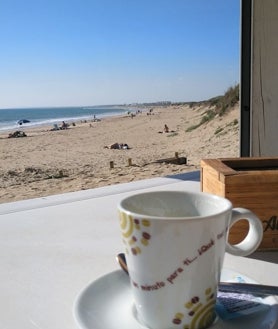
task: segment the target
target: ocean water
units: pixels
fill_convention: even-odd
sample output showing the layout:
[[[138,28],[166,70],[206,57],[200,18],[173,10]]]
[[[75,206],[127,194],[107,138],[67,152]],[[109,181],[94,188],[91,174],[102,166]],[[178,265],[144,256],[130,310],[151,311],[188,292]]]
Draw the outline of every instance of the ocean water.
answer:
[[[97,119],[101,119],[105,117],[121,115],[127,112],[129,110],[127,108],[118,106],[95,106],[89,107],[72,107],[38,108],[28,108],[6,109],[0,109],[0,131],[4,131],[17,129],[21,129],[25,127],[33,127],[45,125],[61,124],[62,121],[65,121],[69,123],[77,121],[94,119],[94,115]],[[25,119],[31,122],[20,125],[19,126],[18,121]]]

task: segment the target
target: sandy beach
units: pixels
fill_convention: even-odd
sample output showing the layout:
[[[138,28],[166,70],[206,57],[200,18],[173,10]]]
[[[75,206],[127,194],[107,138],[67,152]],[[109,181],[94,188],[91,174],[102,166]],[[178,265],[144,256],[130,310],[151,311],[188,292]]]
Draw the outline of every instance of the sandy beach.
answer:
[[[76,122],[76,125],[64,130],[51,131],[51,127],[44,127],[33,129],[22,129],[28,137],[18,138],[7,138],[10,131],[1,133],[0,138],[1,157],[0,162],[0,202],[3,203],[69,192],[149,178],[176,174],[195,170],[200,168],[200,160],[205,158],[234,157],[239,156],[239,107],[237,106],[223,116],[218,116],[194,129],[193,125],[198,125],[204,117],[208,109],[204,106],[196,106],[191,108],[187,105],[176,106],[172,105],[167,107],[154,107],[150,115],[149,108],[132,118],[128,116],[114,117],[104,119],[99,122]],[[160,162],[157,160],[172,158],[177,151],[180,157],[186,157],[188,164],[178,164]],[[104,148],[116,142],[128,144],[129,149],[114,149]],[[170,131],[166,134],[163,130],[166,123]],[[112,160],[115,168],[109,168]]]

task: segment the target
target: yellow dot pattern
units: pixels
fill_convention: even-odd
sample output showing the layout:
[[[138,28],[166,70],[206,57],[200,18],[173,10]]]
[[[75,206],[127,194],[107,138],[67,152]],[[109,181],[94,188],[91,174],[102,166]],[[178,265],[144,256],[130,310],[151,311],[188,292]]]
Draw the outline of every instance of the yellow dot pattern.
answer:
[[[149,220],[145,219],[137,219],[123,212],[119,211],[120,225],[123,241],[126,246],[126,250],[125,251],[127,254],[132,253],[133,255],[137,255],[141,254],[143,249],[149,245],[151,238],[149,231],[151,224]]]
[[[215,318],[215,313],[214,309],[215,301],[214,293],[212,288],[207,288],[202,299],[198,296],[194,296],[189,300],[184,303],[184,307],[186,310],[184,314],[181,312],[177,312],[174,317],[172,321],[174,325],[183,325],[183,329],[201,329],[206,328],[211,325]],[[191,319],[191,321],[185,321],[188,323],[181,324],[185,314],[186,313]]]

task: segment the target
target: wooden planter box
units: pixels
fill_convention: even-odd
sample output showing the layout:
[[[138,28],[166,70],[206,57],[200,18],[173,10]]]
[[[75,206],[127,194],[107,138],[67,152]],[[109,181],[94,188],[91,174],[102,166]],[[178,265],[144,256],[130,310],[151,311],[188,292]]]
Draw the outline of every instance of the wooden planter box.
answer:
[[[278,157],[273,158],[238,158],[216,159],[207,159],[201,160],[201,191],[211,193],[225,197],[232,202],[234,207],[243,207],[251,210],[261,219],[264,229],[264,235],[263,240],[259,248],[261,250],[278,250]],[[241,221],[233,226],[230,231],[229,242],[234,244],[240,242],[246,235],[248,231],[248,226],[246,221]]]

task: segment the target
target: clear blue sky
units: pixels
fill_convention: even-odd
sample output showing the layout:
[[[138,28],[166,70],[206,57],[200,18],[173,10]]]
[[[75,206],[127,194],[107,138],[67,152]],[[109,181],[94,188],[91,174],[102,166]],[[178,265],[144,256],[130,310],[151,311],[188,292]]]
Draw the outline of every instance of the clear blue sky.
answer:
[[[38,106],[94,105],[162,101],[185,101],[202,100],[222,94],[239,81],[239,64],[240,0],[23,0],[0,0],[0,108]]]

